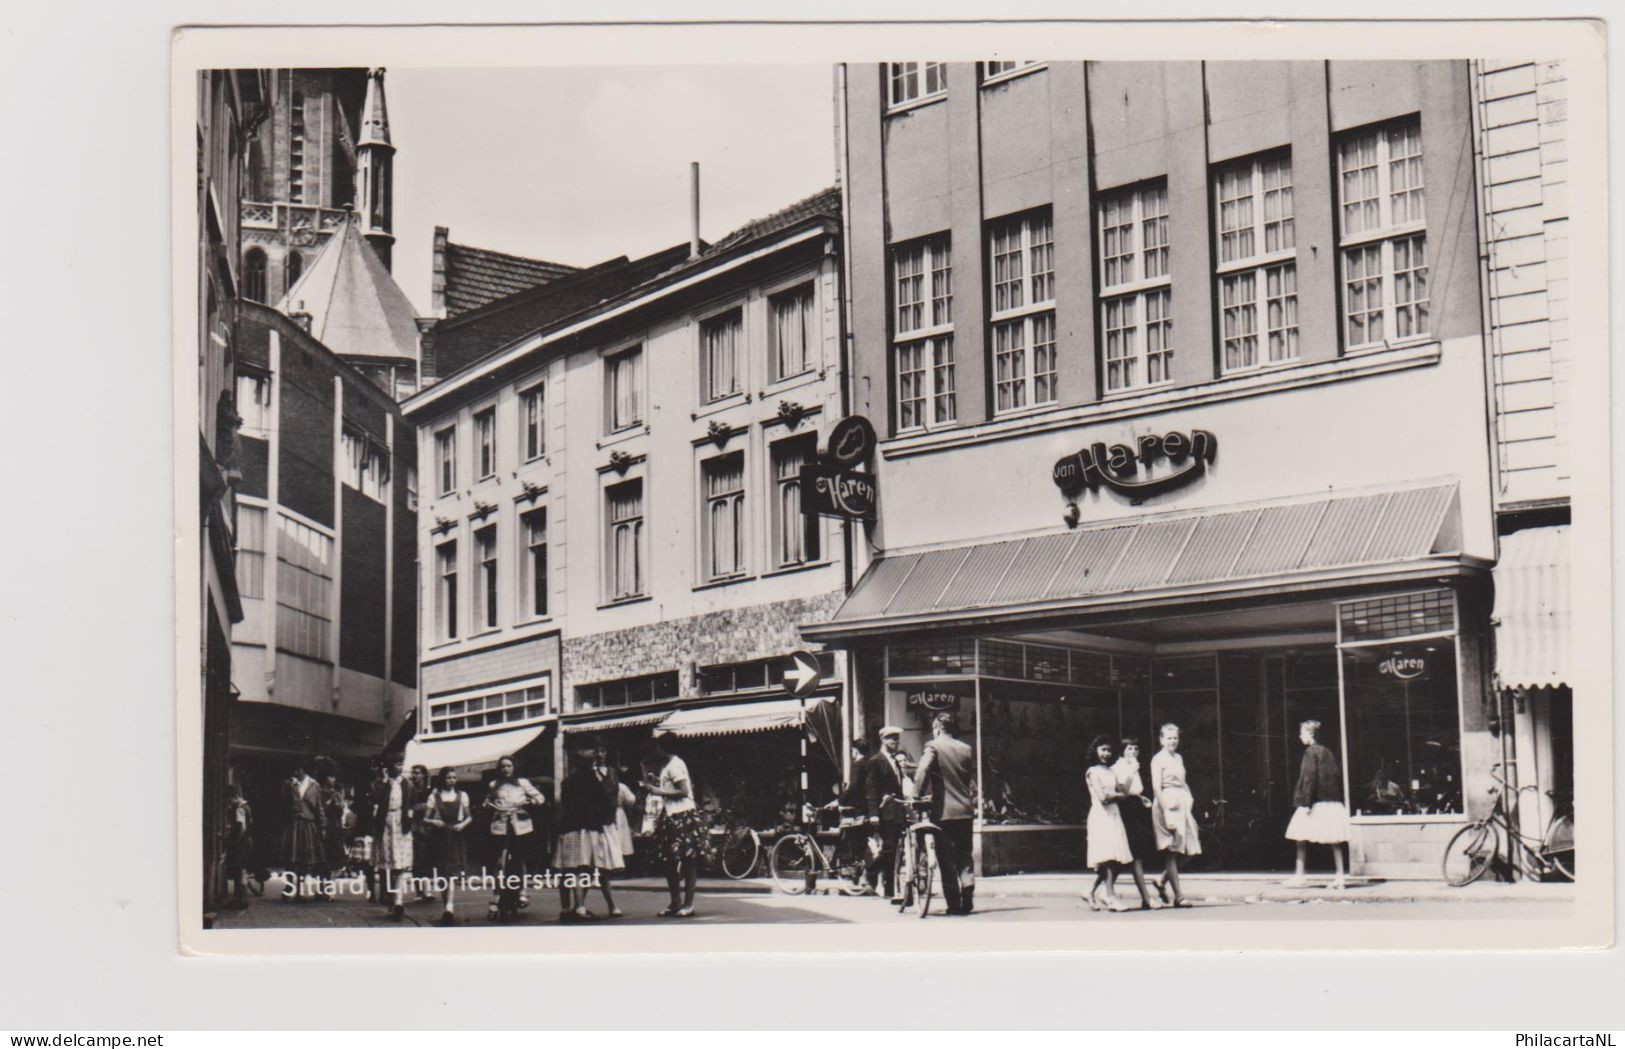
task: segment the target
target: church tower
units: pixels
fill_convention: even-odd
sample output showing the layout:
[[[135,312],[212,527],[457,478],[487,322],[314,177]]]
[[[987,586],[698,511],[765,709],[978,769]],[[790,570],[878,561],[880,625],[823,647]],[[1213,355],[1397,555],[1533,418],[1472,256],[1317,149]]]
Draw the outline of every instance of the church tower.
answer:
[[[384,68],[369,70],[365,98],[356,145],[357,211],[361,218],[362,233],[387,270],[392,268],[392,250],[394,239],[392,228],[392,166],[395,149],[391,142],[384,91]]]

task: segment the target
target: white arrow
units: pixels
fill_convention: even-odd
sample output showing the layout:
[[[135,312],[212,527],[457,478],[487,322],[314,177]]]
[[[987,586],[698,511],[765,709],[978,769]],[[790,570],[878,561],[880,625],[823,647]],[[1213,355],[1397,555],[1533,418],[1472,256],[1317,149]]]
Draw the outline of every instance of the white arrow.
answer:
[[[806,692],[821,675],[817,663],[799,652],[791,656],[795,666],[785,672],[783,679],[787,687],[797,693]]]

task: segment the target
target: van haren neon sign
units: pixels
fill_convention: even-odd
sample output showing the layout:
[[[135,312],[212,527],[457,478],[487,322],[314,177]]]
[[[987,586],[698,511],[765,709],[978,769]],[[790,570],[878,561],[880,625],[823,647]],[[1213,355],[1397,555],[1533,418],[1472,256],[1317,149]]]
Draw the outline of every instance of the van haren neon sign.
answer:
[[[1107,489],[1138,503],[1149,497],[1179,488],[1194,481],[1215,460],[1218,444],[1216,436],[1208,431],[1196,429],[1186,433],[1175,431],[1160,435],[1150,434],[1136,438],[1134,445],[1098,442],[1056,461],[1051,478],[1069,499],[1087,490]],[[1171,471],[1152,473],[1152,468],[1164,462],[1171,467]]]

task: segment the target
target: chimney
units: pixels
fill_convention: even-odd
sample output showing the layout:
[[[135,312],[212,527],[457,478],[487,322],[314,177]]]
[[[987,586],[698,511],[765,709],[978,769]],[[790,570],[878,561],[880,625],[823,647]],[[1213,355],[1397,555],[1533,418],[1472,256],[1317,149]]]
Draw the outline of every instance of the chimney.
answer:
[[[691,162],[691,258],[698,258],[701,252],[700,223],[700,166],[698,162]]]
[[[438,319],[447,317],[446,304],[446,257],[449,238],[449,228],[442,226],[436,226],[433,233],[432,250],[431,295],[431,314]]]

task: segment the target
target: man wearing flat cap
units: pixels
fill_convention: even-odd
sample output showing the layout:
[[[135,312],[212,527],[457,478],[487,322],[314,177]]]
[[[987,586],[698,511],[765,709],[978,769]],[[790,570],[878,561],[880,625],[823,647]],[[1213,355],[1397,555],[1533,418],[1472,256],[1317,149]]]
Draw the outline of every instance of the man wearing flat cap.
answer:
[[[872,887],[878,877],[882,880],[884,893],[889,898],[896,900],[898,887],[895,883],[897,847],[907,825],[908,812],[900,800],[912,795],[912,763],[901,749],[901,728],[890,724],[879,731],[880,749],[865,762],[862,782],[866,816],[878,822],[881,838],[881,849],[870,875]]]

